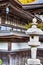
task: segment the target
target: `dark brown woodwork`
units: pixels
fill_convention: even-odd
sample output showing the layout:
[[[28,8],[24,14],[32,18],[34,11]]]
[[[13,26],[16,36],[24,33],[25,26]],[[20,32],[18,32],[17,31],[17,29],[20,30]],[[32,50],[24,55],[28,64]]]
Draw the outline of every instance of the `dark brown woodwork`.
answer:
[[[14,9],[16,14],[22,17],[23,15],[23,19],[25,16],[25,18],[30,19],[32,18],[31,14],[29,14],[23,10],[15,7],[11,4],[9,5]],[[17,12],[18,12],[18,13],[17,14]]]
[[[11,7],[10,10],[13,14],[19,17],[21,17],[22,19],[26,19],[27,21],[31,21],[34,16],[35,16],[30,13],[30,12],[27,12],[20,7],[19,6],[22,6],[20,5],[17,0],[13,0],[13,1],[12,0],[8,1],[8,4]],[[38,20],[40,21],[37,17]],[[19,6],[17,6],[18,4]],[[14,11],[15,13],[13,13]],[[17,4],[16,4],[17,3]],[[7,6],[7,5],[6,5]],[[16,7],[15,6],[16,6]]]
[[[37,4],[32,4],[22,5],[23,9],[27,10],[30,9],[34,9],[43,8],[43,3],[39,3]]]
[[[15,65],[17,64],[17,65],[21,64],[19,65],[25,65],[26,61],[27,63],[27,58],[28,60],[31,56],[31,51],[29,50],[25,51],[19,51],[14,54],[12,54],[13,57],[15,61],[14,61],[16,64]],[[39,58],[40,59],[42,64],[43,64],[43,50],[38,49],[37,54],[37,58]],[[16,60],[18,62],[16,63]]]
[[[33,9],[29,10],[31,14],[32,13],[35,14],[39,14],[43,13],[43,8],[39,8],[37,9]],[[28,11],[28,10],[27,9],[27,11]]]
[[[13,59],[15,60],[14,63],[14,65],[25,65],[25,64],[27,61],[27,59],[31,58],[31,51],[29,50],[25,50],[21,51],[21,50],[16,52],[12,54],[11,54]],[[40,59],[42,64],[43,64],[43,50],[38,49],[37,54],[37,58],[39,58]]]
[[[16,6],[21,8],[22,6],[19,2],[18,0],[12,0],[14,1],[10,0],[11,4],[12,2],[14,6],[15,4]]]
[[[28,38],[20,38],[22,39],[18,38],[0,38],[0,42],[20,42],[18,43],[23,42],[28,42]]]
[[[27,61],[27,59],[31,58],[31,50],[29,49],[25,50],[27,49],[23,50],[25,49],[21,50],[11,52],[7,52],[3,51],[5,52],[0,52],[0,59],[1,57],[4,61],[3,62],[6,60],[2,57],[6,57],[6,59],[7,61],[5,62],[9,64],[10,57],[12,57],[12,63],[14,60],[14,65],[24,65]],[[37,58],[39,58],[40,59],[42,64],[43,64],[43,50],[39,49],[37,51]]]
[[[28,19],[28,20],[34,17],[34,16],[31,14],[30,13],[26,13],[26,11],[23,10],[22,8],[20,8],[17,6],[15,7],[15,5],[14,6],[12,2],[8,2],[8,5],[14,9],[11,10],[13,14],[17,14],[18,16],[27,20]],[[14,4],[17,2],[15,1]],[[13,13],[15,11],[15,13]],[[26,19],[26,18],[28,18]],[[7,6],[7,5],[6,5]],[[13,11],[12,10],[13,10]]]
[[[8,51],[11,51],[11,42],[8,42]]]

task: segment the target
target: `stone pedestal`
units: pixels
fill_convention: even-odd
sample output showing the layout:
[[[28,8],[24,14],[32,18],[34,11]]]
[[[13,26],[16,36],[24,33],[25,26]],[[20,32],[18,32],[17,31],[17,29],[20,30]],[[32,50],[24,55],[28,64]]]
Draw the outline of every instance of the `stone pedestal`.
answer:
[[[38,59],[27,59],[27,65],[40,65],[40,60]]]
[[[32,47],[31,50],[31,57],[32,59],[36,59],[37,51],[37,47]]]
[[[41,64],[39,59],[27,59],[27,63],[24,64],[27,65],[43,65]]]

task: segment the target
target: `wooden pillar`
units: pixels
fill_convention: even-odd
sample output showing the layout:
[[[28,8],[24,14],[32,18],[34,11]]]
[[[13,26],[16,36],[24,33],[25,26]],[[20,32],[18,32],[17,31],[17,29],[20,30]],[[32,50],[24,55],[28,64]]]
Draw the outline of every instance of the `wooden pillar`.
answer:
[[[10,52],[9,53],[8,55],[9,59],[9,65],[12,65],[12,57],[10,53]],[[8,51],[9,51],[11,51],[11,42],[8,42]]]
[[[8,42],[8,51],[11,51],[11,42]]]

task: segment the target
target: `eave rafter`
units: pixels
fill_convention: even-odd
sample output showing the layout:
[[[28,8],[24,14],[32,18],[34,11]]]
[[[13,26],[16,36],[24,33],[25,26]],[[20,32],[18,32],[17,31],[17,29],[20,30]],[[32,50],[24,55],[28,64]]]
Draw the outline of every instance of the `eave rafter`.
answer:
[[[13,0],[10,0],[10,6],[19,13],[18,15],[20,16],[25,18],[26,20],[26,17],[28,21],[32,21],[33,18],[36,17],[39,23],[40,21],[41,23],[41,19],[32,14],[30,13],[32,12],[28,12],[24,10],[21,8],[22,7],[22,6],[22,4],[18,3],[19,2],[16,0],[11,1]],[[17,6],[19,4],[19,6],[21,6],[21,7],[18,7],[20,8],[16,8],[14,5],[14,1],[15,2],[17,3]],[[19,14],[20,14],[21,15],[19,15]]]
[[[0,7],[5,7],[9,5],[9,7],[11,7],[12,8],[11,11],[14,15],[16,14],[19,17],[23,18],[27,20],[30,19],[31,17],[24,13],[23,11],[21,11],[22,10],[15,7],[16,5],[15,4],[13,5],[13,2],[10,0],[6,2],[4,2],[2,4],[0,4]],[[14,11],[15,13],[13,13]],[[18,5],[18,4],[17,5]],[[3,10],[3,9],[2,9]]]
[[[43,8],[38,8],[40,9],[34,9],[28,10],[32,13],[40,14],[43,13]]]
[[[4,3],[0,3],[0,7],[5,6],[9,3],[6,2]]]
[[[0,6],[2,6],[6,5],[9,1],[10,0],[0,0]]]
[[[27,12],[22,9],[22,5],[16,0],[11,1],[13,0],[9,0],[5,2],[4,0],[4,3],[0,5],[0,6],[7,5],[5,6],[9,5],[13,10],[11,11],[14,12],[14,11],[16,12],[12,14],[16,15],[14,14],[19,15],[17,16],[25,19],[28,21],[28,20],[31,21],[32,19],[33,17],[34,19],[34,15],[33,15],[29,12]],[[16,2],[17,6],[15,4]],[[37,19],[39,20],[38,17]],[[15,6],[16,6],[16,7],[15,8]]]
[[[26,10],[31,9],[35,9],[42,8],[43,7],[43,3],[40,3],[36,4],[32,4],[22,5],[22,8]]]
[[[17,16],[25,19],[28,21],[28,20],[31,21],[32,19],[32,18],[36,17],[39,22],[41,22],[41,20],[37,17],[33,15],[29,12],[27,12],[21,8],[23,7],[21,6],[25,6],[21,4],[16,0],[1,0],[1,2],[3,2],[0,6],[7,5],[5,6],[9,5],[13,10],[11,11],[14,12],[15,10],[15,14],[13,12],[14,16],[16,14],[17,15],[19,15]],[[42,5],[43,5],[43,4],[42,3]],[[28,6],[28,5],[27,4],[27,6]],[[16,7],[15,8],[15,6],[16,6]]]
[[[23,6],[16,0],[12,0],[14,1],[10,0],[11,4],[12,2],[14,6],[14,4],[21,8]]]
[[[27,13],[24,10],[22,10],[22,8],[19,8],[19,7],[15,7],[15,5],[13,5],[13,2],[10,2],[10,5],[15,11],[19,13],[19,15],[21,15],[21,16],[26,17],[27,16],[28,19],[30,17],[29,15],[27,16]],[[24,16],[25,15],[25,16]],[[29,17],[28,16],[29,16]]]

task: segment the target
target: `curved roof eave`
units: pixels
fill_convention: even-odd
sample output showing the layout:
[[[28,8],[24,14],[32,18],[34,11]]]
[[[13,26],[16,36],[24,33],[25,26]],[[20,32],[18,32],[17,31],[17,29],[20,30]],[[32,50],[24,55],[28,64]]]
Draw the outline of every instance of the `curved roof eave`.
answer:
[[[43,3],[40,3],[36,4],[32,4],[22,5],[22,8],[26,10],[31,9],[38,8],[42,8],[43,7]]]
[[[40,3],[40,4],[30,4],[30,5],[28,4],[26,5],[21,4],[19,1],[16,0],[10,0],[13,4],[16,3],[18,5],[19,5],[21,10],[19,10],[19,12],[22,11],[23,14],[22,15],[26,15],[22,17],[25,17],[26,16],[27,20],[30,20],[31,21],[33,18],[36,17],[39,22],[41,22],[41,20],[40,20],[41,19],[31,14],[30,12],[25,11],[26,8],[28,9],[28,7],[31,7],[29,9],[31,8],[32,9],[32,6],[34,8],[36,7],[37,8],[38,7],[39,8],[39,5],[40,7],[43,7],[43,4]],[[11,5],[11,8],[13,6],[13,8],[15,9],[14,5]],[[25,8],[25,7],[27,7]]]
[[[9,0],[7,1],[7,5],[11,6],[18,13],[17,15],[21,16],[22,18],[26,19],[28,21],[28,20],[31,21],[34,17],[36,17],[36,16],[32,15],[30,12],[27,12],[25,10],[22,9],[22,4],[20,3],[17,0]],[[39,18],[37,17],[38,21],[40,21]],[[15,6],[19,7],[19,8],[16,8]],[[6,4],[3,4],[6,5]],[[4,3],[6,3],[4,2]],[[15,4],[16,4],[16,5]],[[20,6],[20,7],[19,6]]]

